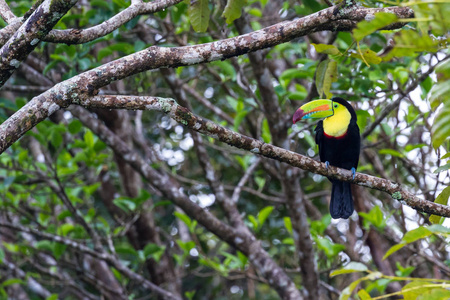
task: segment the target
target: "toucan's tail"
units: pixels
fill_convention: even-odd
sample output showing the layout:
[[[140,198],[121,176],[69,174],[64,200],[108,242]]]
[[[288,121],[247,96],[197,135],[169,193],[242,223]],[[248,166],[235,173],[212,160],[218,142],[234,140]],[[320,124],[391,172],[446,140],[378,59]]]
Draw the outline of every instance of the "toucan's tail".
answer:
[[[332,182],[332,189],[330,207],[330,213],[333,219],[343,218],[344,219],[348,219],[353,213],[354,209],[350,183],[334,180]]]

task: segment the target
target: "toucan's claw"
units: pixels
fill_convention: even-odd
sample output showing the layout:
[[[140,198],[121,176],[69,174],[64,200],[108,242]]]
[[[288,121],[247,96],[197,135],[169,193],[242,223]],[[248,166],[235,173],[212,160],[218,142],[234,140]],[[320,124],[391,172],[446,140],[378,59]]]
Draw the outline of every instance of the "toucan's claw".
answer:
[[[356,171],[354,167],[351,168],[353,169],[351,169],[353,177],[351,178],[354,180],[356,175]]]
[[[330,164],[329,163],[329,162],[330,161],[326,161],[325,163],[326,167],[327,170]]]

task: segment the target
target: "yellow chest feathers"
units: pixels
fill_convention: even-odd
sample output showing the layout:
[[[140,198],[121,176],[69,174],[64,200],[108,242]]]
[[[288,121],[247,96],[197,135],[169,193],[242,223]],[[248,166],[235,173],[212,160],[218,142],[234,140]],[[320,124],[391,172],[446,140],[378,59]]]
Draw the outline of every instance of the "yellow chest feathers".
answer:
[[[346,133],[351,119],[351,115],[349,111],[344,107],[340,106],[339,108],[334,110],[334,115],[324,119],[323,124],[324,131],[327,135],[335,137],[340,137]]]

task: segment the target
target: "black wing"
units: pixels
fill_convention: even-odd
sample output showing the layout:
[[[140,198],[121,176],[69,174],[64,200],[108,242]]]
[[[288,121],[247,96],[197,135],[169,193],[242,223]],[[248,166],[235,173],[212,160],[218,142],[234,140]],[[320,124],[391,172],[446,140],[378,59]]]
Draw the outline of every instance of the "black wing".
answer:
[[[351,157],[353,158],[353,167],[356,169],[358,165],[359,161],[360,150],[361,144],[361,140],[360,131],[358,126],[356,120],[351,120],[348,129],[348,134],[351,141],[351,145],[350,149],[349,149],[352,153]]]
[[[324,151],[326,147],[325,148],[323,144],[324,142],[324,137],[323,120],[320,120],[317,124],[317,125],[315,129],[316,136],[315,137],[316,144],[317,144],[319,148],[319,153],[320,159],[323,163],[324,162],[328,160],[325,158],[325,151]]]

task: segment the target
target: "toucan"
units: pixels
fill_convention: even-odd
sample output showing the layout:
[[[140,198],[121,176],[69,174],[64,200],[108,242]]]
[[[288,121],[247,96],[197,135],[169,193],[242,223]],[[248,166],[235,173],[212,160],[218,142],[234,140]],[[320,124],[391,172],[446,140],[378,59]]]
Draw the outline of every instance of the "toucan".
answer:
[[[309,102],[300,107],[294,114],[293,119],[294,124],[302,119],[325,118],[324,120],[320,120],[315,130],[316,135],[315,140],[318,145],[320,160],[326,164],[327,169],[329,165],[350,170],[351,170],[354,178],[359,159],[360,149],[360,132],[357,123],[357,117],[355,112],[351,105],[344,99],[338,97],[334,97],[330,100],[326,99],[322,99]],[[332,183],[332,188],[330,206],[330,213],[332,218],[336,219],[340,218],[347,219],[351,216],[354,210],[353,201],[349,182],[344,182],[334,179],[329,179]]]

